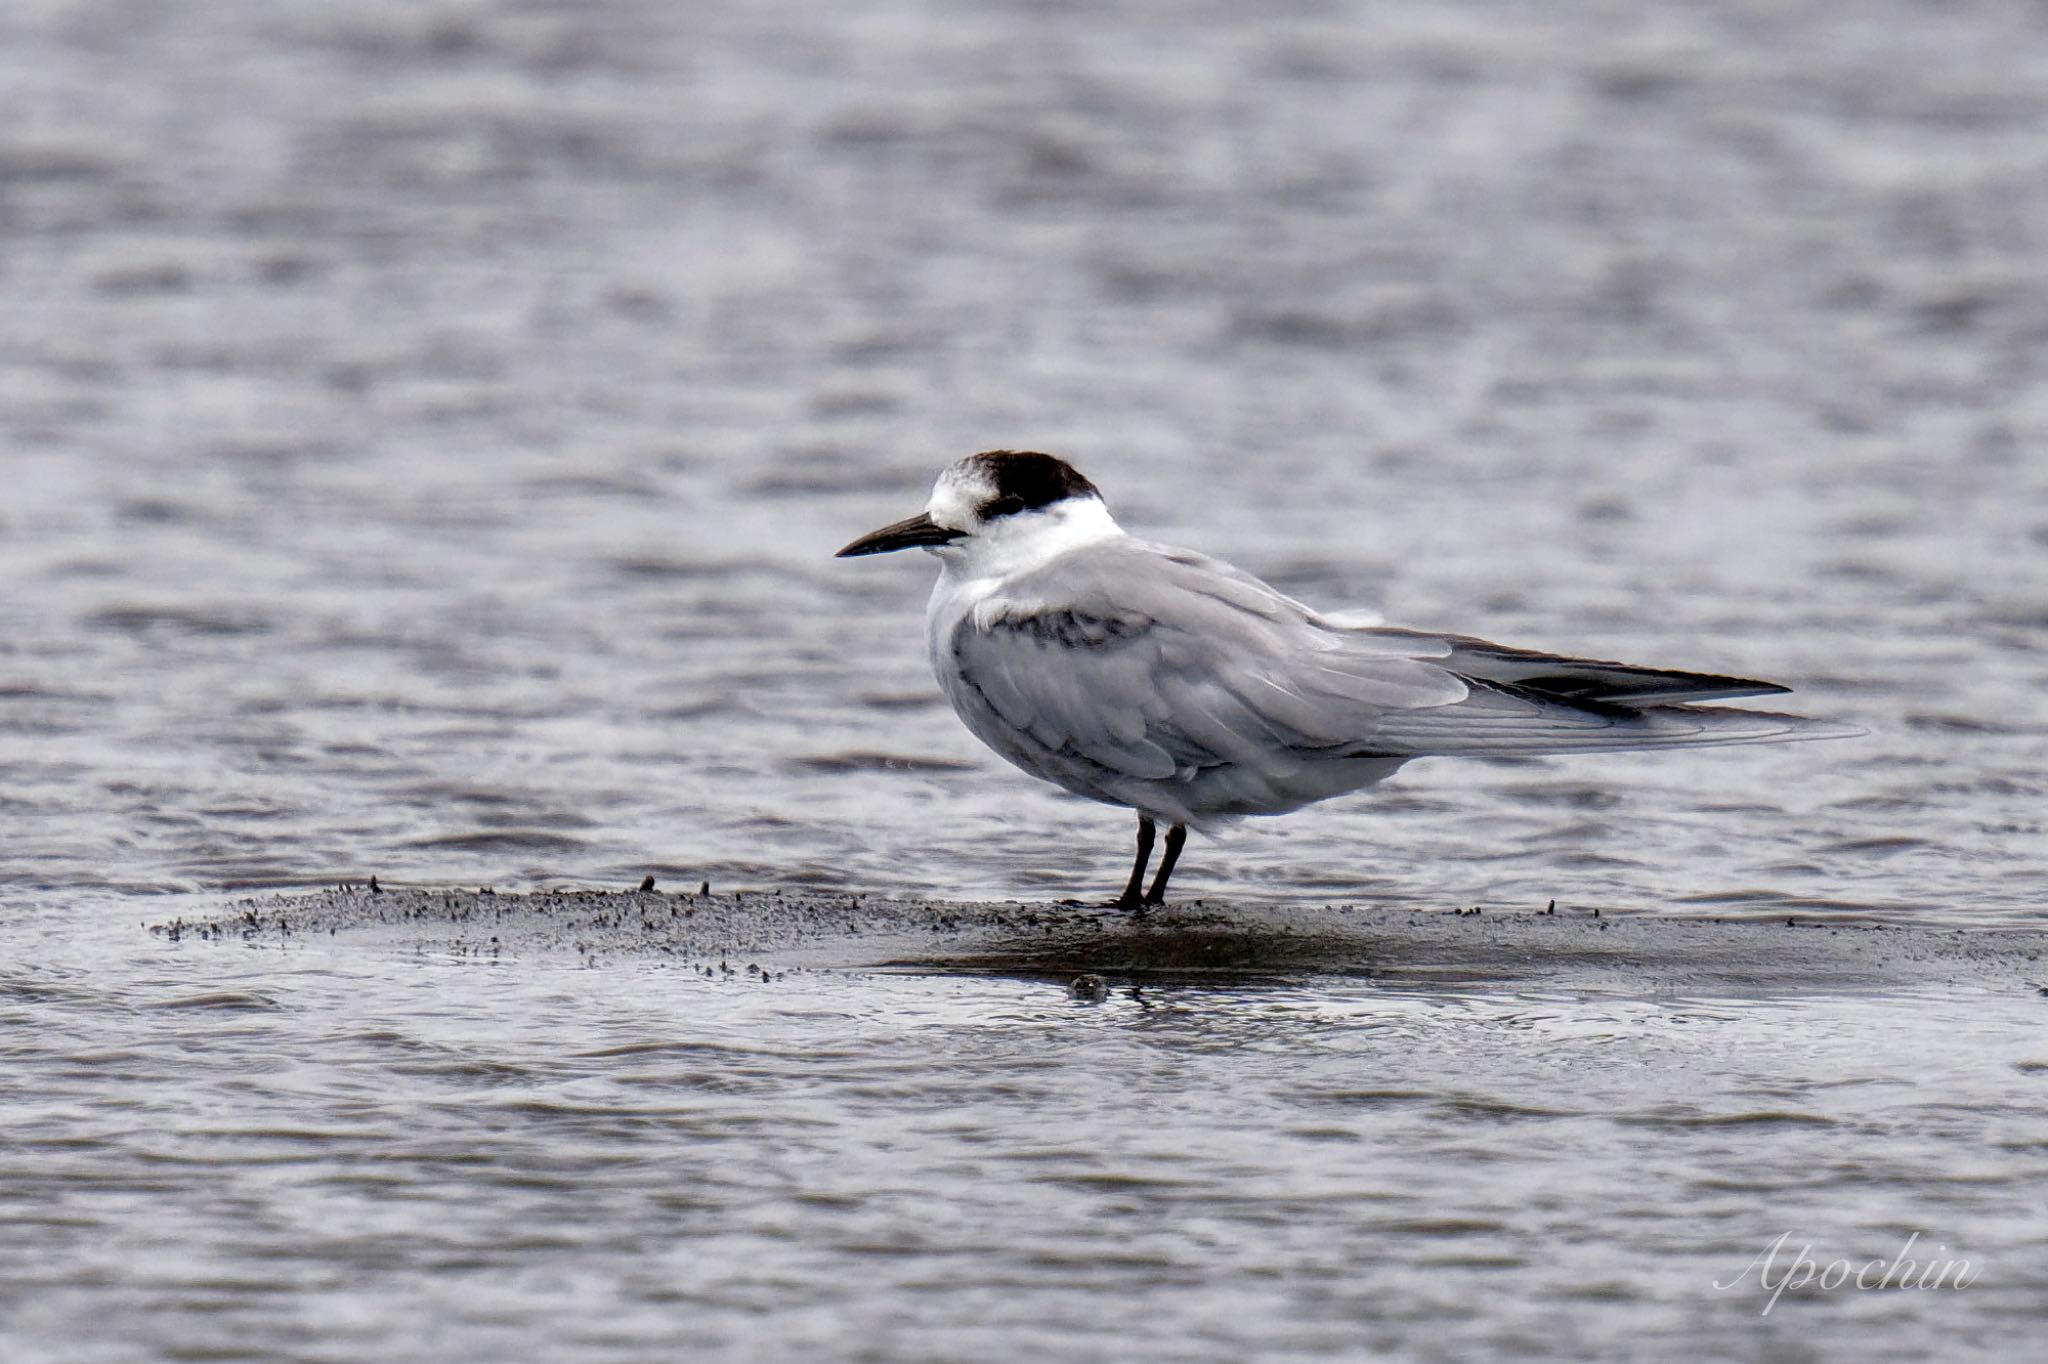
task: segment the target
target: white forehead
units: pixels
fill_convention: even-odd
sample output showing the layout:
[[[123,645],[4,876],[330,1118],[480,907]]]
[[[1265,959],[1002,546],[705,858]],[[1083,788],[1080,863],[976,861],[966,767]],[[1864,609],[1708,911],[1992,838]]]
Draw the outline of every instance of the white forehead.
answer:
[[[977,510],[997,495],[997,484],[986,466],[972,460],[963,460],[947,468],[938,476],[925,511],[937,524],[954,529],[970,529],[977,523]]]

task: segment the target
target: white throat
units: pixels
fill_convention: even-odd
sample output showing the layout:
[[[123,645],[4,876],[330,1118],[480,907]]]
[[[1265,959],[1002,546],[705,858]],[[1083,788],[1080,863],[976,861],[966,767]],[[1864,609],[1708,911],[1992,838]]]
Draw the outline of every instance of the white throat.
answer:
[[[1099,497],[1076,497],[1058,501],[1038,510],[1015,513],[982,524],[967,537],[933,551],[942,561],[942,579],[969,580],[1005,578],[1032,570],[1077,547],[1122,536],[1123,532]]]

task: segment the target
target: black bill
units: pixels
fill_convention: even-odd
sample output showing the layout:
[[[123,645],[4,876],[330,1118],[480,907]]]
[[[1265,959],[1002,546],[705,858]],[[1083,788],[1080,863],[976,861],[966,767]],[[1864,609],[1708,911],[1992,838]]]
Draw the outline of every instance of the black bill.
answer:
[[[962,537],[963,533],[937,525],[926,513],[914,516],[874,531],[854,541],[838,551],[835,557],[855,557],[895,551],[915,547],[927,547],[946,544]]]

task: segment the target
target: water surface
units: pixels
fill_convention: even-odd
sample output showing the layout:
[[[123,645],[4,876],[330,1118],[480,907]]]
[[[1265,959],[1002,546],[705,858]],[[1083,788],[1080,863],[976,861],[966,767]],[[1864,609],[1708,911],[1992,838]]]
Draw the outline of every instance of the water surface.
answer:
[[[539,3],[147,6],[38,0],[0,14],[0,914],[8,1147],[5,1325],[23,1358],[296,1357],[638,1357],[657,1345],[773,1356],[1128,1355],[1134,1320],[1185,1357],[1352,1353],[1656,1356],[1703,1342],[1756,1358],[1990,1353],[2039,1298],[2037,1001],[1958,980],[1926,995],[1541,999],[1512,982],[1395,990],[1340,973],[1160,985],[1091,1006],[1020,975],[801,973],[768,987],[641,962],[457,964],[348,940],[265,949],[154,940],[139,927],[253,892],[334,884],[780,886],[982,899],[1088,897],[1121,881],[1127,817],[1031,783],[979,750],[937,699],[919,644],[929,563],[831,561],[852,535],[915,510],[944,462],[996,444],[1065,453],[1134,530],[1222,555],[1311,601],[1533,646],[1785,680],[1803,708],[1868,728],[1856,743],[1518,764],[1417,763],[1380,791],[1192,845],[1176,887],[1211,902],[1893,920],[1943,930],[2039,923],[2048,732],[2048,292],[2048,70],[2034,6],[1474,4],[1048,5]],[[1709,1285],[1785,1229],[1863,1259],[1918,1231],[1999,1267],[1963,1294],[1831,1294],[1769,1316]]]

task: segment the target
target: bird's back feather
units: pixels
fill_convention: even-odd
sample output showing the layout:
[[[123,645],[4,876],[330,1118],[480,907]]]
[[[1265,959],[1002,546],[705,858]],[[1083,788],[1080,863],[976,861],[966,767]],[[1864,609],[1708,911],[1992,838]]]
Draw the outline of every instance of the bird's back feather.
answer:
[[[1784,692],[1776,684],[1565,657],[1421,631],[1340,625],[1226,563],[1119,535],[1076,548],[968,594],[934,596],[932,645],[940,681],[971,730],[1007,759],[1068,789],[1179,821],[1281,811],[1377,780],[1411,758],[1435,754],[1514,756],[1831,737],[1843,729],[1792,716],[1682,704],[1699,699]]]

